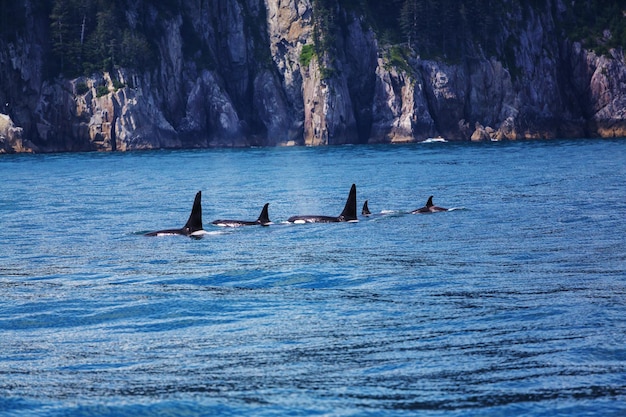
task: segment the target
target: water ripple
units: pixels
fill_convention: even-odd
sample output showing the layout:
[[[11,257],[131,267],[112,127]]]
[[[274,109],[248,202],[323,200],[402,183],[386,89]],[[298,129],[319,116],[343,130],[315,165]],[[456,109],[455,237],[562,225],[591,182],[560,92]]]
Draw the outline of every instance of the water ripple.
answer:
[[[415,146],[311,149],[215,150],[99,155],[2,156],[0,173],[25,180],[0,182],[0,254],[0,327],[3,353],[0,363],[0,412],[9,415],[409,415],[623,415],[626,402],[626,325],[623,319],[626,296],[625,222],[623,140],[428,147]],[[190,199],[199,188],[203,190],[205,224],[229,214],[252,218],[267,199],[275,226],[219,230],[197,241],[178,236],[149,239],[137,231],[180,225],[188,215]],[[282,220],[305,211],[338,214],[350,183],[358,184],[359,200],[367,198],[377,215],[354,224],[284,225]],[[439,205],[466,209],[428,215],[408,214],[433,193]],[[589,210],[599,200],[609,209]],[[377,172],[363,179],[362,172]]]

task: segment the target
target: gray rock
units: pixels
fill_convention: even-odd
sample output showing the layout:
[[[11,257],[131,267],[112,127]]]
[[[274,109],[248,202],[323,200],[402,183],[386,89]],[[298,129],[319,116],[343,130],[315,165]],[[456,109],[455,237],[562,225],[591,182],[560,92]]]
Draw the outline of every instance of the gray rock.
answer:
[[[464,56],[452,61],[424,59],[406,50],[406,64],[391,63],[387,57],[388,45],[381,45],[364,18],[338,5],[334,17],[341,29],[331,35],[334,41],[328,50],[306,62],[300,60],[304,45],[313,45],[313,12],[310,0],[285,0],[181,1],[179,11],[165,14],[143,0],[128,3],[124,16],[130,28],[149,30],[157,49],[156,66],[143,71],[117,68],[111,73],[93,73],[89,77],[49,79],[46,75],[48,16],[30,0],[25,0],[26,28],[13,39],[0,39],[0,113],[8,114],[0,130],[0,152],[99,151],[192,147],[269,145],[327,145],[349,143],[392,143],[413,142],[440,135],[449,140],[512,140],[541,137],[626,136],[626,64],[622,50],[612,50],[610,56],[599,56],[563,38],[555,23],[564,8],[512,4],[494,41],[495,50],[487,54],[479,44],[469,42]]]

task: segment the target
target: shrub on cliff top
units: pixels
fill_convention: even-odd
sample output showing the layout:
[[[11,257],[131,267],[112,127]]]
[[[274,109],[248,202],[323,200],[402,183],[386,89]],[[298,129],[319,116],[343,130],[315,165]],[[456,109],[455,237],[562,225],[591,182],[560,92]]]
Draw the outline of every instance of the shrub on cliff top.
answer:
[[[388,65],[395,67],[403,71],[408,74],[412,74],[412,69],[408,61],[408,50],[398,45],[393,45],[387,52],[387,57]]]
[[[106,86],[101,85],[96,88],[97,98],[101,97],[109,93],[108,87]]]
[[[82,95],[86,94],[89,90],[89,88],[86,83],[82,82],[80,82],[76,84],[75,89],[77,95]]]
[[[117,79],[112,79],[113,87],[114,87],[116,91],[120,89],[125,87],[125,84],[121,82],[121,81]]]
[[[313,45],[309,44],[302,46],[302,50],[299,59],[299,61],[302,67],[308,67],[311,61],[315,55],[315,50]]]

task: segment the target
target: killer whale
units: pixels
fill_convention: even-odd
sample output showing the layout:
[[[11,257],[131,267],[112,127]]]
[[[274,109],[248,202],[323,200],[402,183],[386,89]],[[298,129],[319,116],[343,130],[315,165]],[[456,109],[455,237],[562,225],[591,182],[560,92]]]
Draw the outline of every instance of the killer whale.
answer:
[[[368,216],[371,215],[371,211],[369,209],[368,204],[368,200],[365,200],[365,201],[362,208],[362,213],[360,213],[364,216]]]
[[[179,235],[190,236],[199,236],[205,233],[203,229],[202,222],[201,192],[202,191],[198,191],[195,197],[191,213],[185,225],[179,229],[167,229],[150,232],[145,234],[145,236]]]
[[[433,196],[430,196],[427,201],[425,206],[422,207],[411,212],[412,214],[429,213],[448,211],[448,209],[446,208],[441,207],[433,205]]]
[[[259,216],[256,221],[234,220],[216,220],[211,223],[218,226],[227,227],[238,227],[243,226],[256,225],[267,226],[271,224],[268,213],[268,209],[269,203],[266,203],[263,208]]]
[[[339,216],[335,217],[331,216],[313,215],[303,215],[293,216],[288,219],[287,222],[292,223],[323,223],[346,222],[354,222],[358,221],[357,214],[356,189],[356,185],[352,184],[346,203],[343,210]]]

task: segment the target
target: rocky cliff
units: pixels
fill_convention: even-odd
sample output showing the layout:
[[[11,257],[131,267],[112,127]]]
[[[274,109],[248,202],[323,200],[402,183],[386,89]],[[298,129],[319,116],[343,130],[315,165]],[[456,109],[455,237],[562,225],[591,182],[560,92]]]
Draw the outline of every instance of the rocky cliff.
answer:
[[[0,38],[0,152],[41,152],[233,146],[324,145],[350,143],[395,143],[419,141],[439,134],[449,140],[489,140],[566,137],[626,136],[626,62],[621,48],[600,56],[563,35],[557,24],[562,6],[558,0],[536,6],[536,2],[512,1],[505,19],[494,23],[494,46],[489,54],[477,43],[469,42],[463,56],[426,59],[408,47],[394,46],[380,40],[367,19],[348,6],[333,5],[334,26],[321,35],[331,44],[325,52],[311,48],[320,37],[312,0],[178,0],[175,8],[165,12],[146,1],[126,1],[123,15],[129,27],[149,32],[156,62],[141,69],[115,65],[108,71],[97,71],[86,77],[65,77],[50,73],[50,7],[26,0],[19,26]]]

